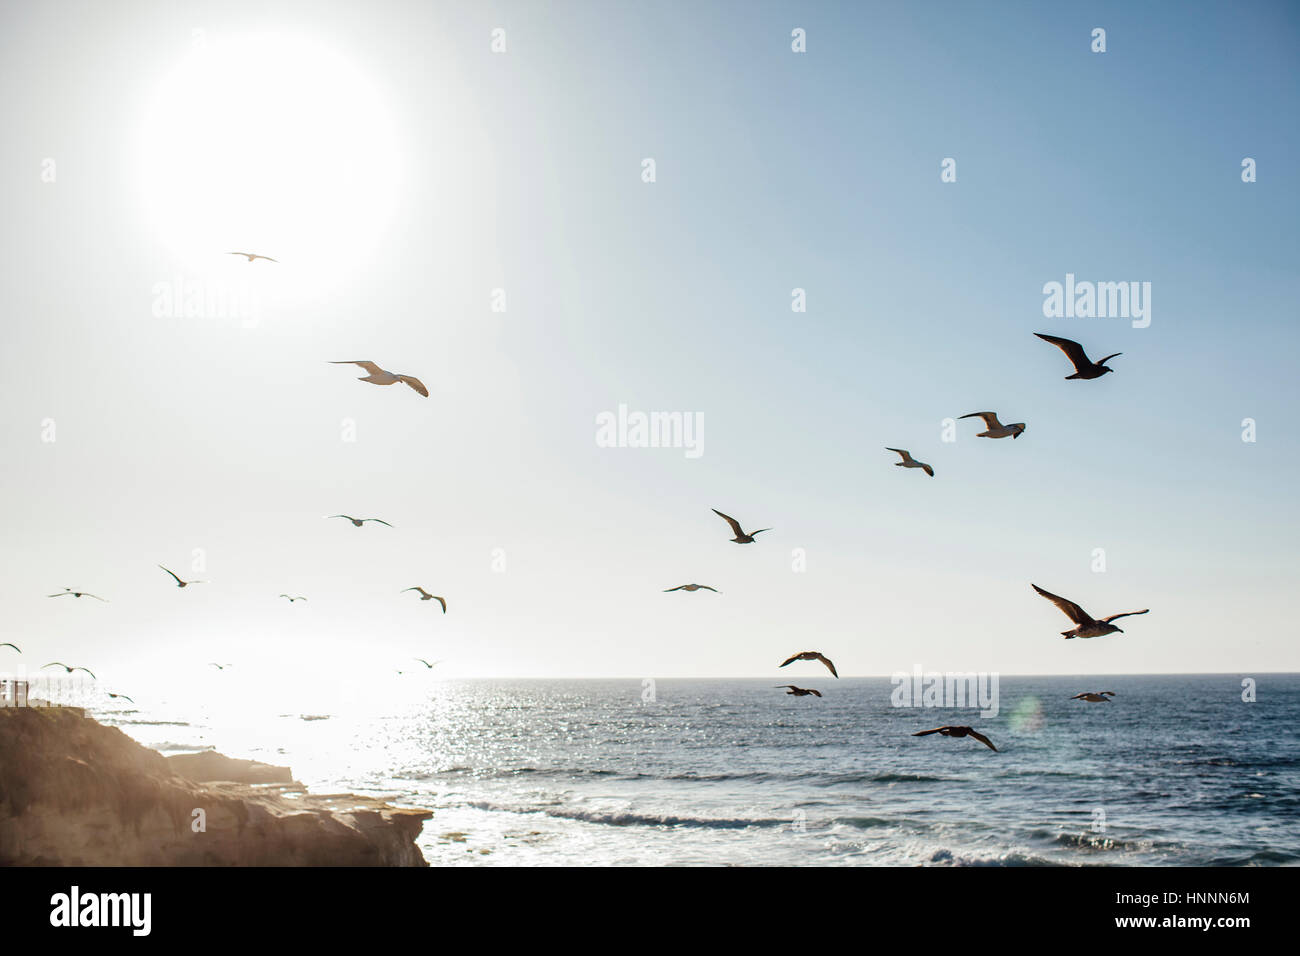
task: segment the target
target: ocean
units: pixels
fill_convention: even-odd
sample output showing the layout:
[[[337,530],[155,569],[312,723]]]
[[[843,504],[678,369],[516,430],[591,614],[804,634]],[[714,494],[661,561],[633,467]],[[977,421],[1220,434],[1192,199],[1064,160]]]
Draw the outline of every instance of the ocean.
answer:
[[[432,866],[506,865],[1270,866],[1300,863],[1300,675],[1256,675],[1255,702],[1243,701],[1243,675],[1001,678],[998,716],[983,719],[975,708],[893,707],[889,678],[841,679],[806,671],[788,680],[823,691],[824,698],[786,696],[773,679],[551,680],[439,680],[421,675],[391,695],[380,688],[357,705],[332,712],[239,716],[189,700],[141,708],[115,701],[91,715],[168,754],[211,747],[228,755],[288,766],[314,792],[356,792],[435,810],[418,842]],[[946,724],[970,724],[993,740],[997,753],[971,738],[913,737],[912,732]],[[1076,692],[1115,690],[1111,703],[1069,700]]]

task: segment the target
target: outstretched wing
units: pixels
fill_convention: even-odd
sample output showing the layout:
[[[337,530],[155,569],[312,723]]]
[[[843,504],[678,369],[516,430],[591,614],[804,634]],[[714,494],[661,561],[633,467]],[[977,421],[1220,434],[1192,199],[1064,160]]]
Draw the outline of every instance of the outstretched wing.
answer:
[[[1044,590],[1031,583],[1031,587],[1039,594],[1053,603],[1078,625],[1089,623],[1092,619],[1080,606],[1069,600]]]
[[[182,580],[176,575],[168,569],[163,566],[159,565],[159,567],[165,571],[175,579],[178,583],[182,583]]]
[[[688,586],[683,585],[673,588],[665,589],[663,593],[667,593],[675,591],[682,590]]]
[[[1039,338],[1060,348],[1075,367],[1076,371],[1081,371],[1092,364],[1081,345],[1072,340],[1040,333],[1033,333]]]
[[[815,689],[809,689],[810,693],[820,698],[822,697],[821,692]]]
[[[710,591],[715,593],[719,593],[716,589],[710,586],[702,585],[697,585],[697,588],[710,590]]]
[[[816,656],[816,659],[822,662],[836,678],[838,678],[838,674],[832,661],[819,652]]]
[[[912,460],[910,454],[907,450],[888,447],[885,449],[899,454],[904,462]]]
[[[403,375],[396,375],[398,380],[405,383],[415,391],[421,395],[427,398],[429,394],[427,389],[421,381],[413,376]]]
[[[792,656],[782,663],[779,667],[784,667],[800,659],[802,655],[802,652]]]
[[[368,518],[366,519],[362,519],[363,523],[366,521],[373,521],[382,524],[386,526],[393,527],[390,523],[381,519],[373,518]]]
[[[80,670],[84,671],[89,674],[92,678],[97,680],[96,675],[92,671],[85,667],[78,666],[71,669],[74,670]]]
[[[992,429],[1002,427],[995,412],[987,411],[981,412],[971,413],[959,417],[963,419],[973,417],[978,417],[982,418],[987,428]]]
[[[1112,615],[1105,618],[1101,619],[1103,623],[1108,623],[1112,621],[1126,616],[1139,615],[1149,613],[1149,609],[1144,609],[1140,611],[1128,612],[1123,612]]]
[[[984,744],[996,753],[997,749],[988,738],[977,731],[973,729],[968,728],[968,735],[973,737]]]
[[[16,645],[12,643],[8,642],[0,643],[0,647],[8,646],[13,648],[17,653],[22,653],[20,648]]]
[[[743,536],[744,532],[738,522],[733,518],[721,512],[716,509],[712,509],[715,513],[724,519],[730,526],[737,537]]]
[[[1107,356],[1098,361],[1096,364],[1103,365],[1110,359],[1118,356],[1124,353],[1114,353]]]
[[[330,364],[353,364],[359,366],[371,374],[381,374],[384,370],[371,361],[367,360],[343,360],[339,361],[331,361]]]
[[[912,736],[923,736],[941,732],[948,729],[948,725],[944,725],[933,729],[913,733]]]
[[[445,615],[447,607],[447,604],[444,598],[439,596],[434,595],[433,599],[438,601],[442,607],[442,611]]]
[[[928,464],[920,463],[923,470],[929,477],[934,477],[934,471],[932,467]]]

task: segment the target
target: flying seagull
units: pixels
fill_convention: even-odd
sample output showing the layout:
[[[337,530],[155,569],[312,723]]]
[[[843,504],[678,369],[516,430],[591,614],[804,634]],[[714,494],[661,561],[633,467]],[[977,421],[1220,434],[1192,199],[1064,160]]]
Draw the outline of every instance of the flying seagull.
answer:
[[[1096,693],[1081,693],[1069,699],[1074,700],[1083,700],[1091,702],[1109,702],[1109,698],[1115,696],[1114,692],[1107,691]]]
[[[1076,379],[1088,380],[1098,378],[1113,370],[1104,364],[1109,360],[1123,353],[1113,353],[1095,363],[1089,360],[1082,346],[1077,342],[1060,337],[1037,333],[1033,333],[1039,338],[1060,348],[1069,359],[1075,368],[1075,373],[1065,377],[1067,380]]]
[[[805,651],[792,656],[782,663],[779,667],[784,667],[796,661],[804,660],[809,661],[817,660],[822,662],[837,679],[839,677],[833,662],[818,651]]]
[[[80,598],[84,596],[93,598],[108,603],[105,599],[86,592],[76,592],[66,587],[63,592],[49,595],[47,597],[73,596],[76,598]]]
[[[286,594],[280,594],[279,597],[286,598],[292,603],[298,600],[306,601],[307,599],[303,596],[299,596],[293,597]]]
[[[359,380],[378,385],[390,385],[399,382],[404,382],[419,394],[427,398],[429,393],[421,381],[413,376],[389,372],[381,368],[373,362],[364,360],[333,361],[329,364],[351,364],[358,365],[370,374],[359,378]]]
[[[673,588],[667,589],[662,593],[667,593],[675,591],[684,591],[693,592],[702,589],[709,590],[715,593],[720,593],[713,587],[692,583]]]
[[[165,571],[175,579],[178,587],[183,588],[191,584],[204,583],[208,583],[205,581],[186,581],[181,579],[173,572],[163,566],[159,565],[159,567]]]
[[[263,255],[244,252],[230,252],[227,254],[245,256],[250,263],[257,259],[261,259],[273,262],[278,262],[278,260]]]
[[[986,431],[978,433],[976,437],[985,437],[995,439],[1008,437],[1017,438],[1026,428],[1025,423],[1016,423],[1004,425],[1000,423],[995,412],[985,411],[959,416],[963,419],[974,417],[979,417],[983,419],[986,427]]]
[[[1101,619],[1094,619],[1074,602],[1044,590],[1035,585],[1030,584],[1036,592],[1053,603],[1073,621],[1077,627],[1060,633],[1067,639],[1100,637],[1115,632],[1124,633],[1122,629],[1109,622],[1122,617],[1148,613],[1149,609],[1139,611],[1117,613]]]
[[[926,474],[933,478],[934,470],[929,464],[917,461],[910,454],[908,450],[887,447],[886,449],[901,455],[902,461],[895,463],[895,467],[916,468],[920,468],[924,470]]]
[[[327,519],[338,517],[345,518],[350,521],[357,527],[362,527],[363,523],[370,521],[379,523],[389,527],[393,527],[389,522],[376,518],[367,518],[359,519],[342,514],[336,514],[338,515],[326,516]]]
[[[736,543],[741,544],[752,543],[755,539],[755,535],[771,529],[760,529],[751,533],[747,533],[743,531],[739,523],[733,518],[724,514],[716,509],[712,509],[715,513],[724,519],[730,526],[736,536],[731,540]]]
[[[445,599],[439,596],[433,595],[423,589],[422,587],[417,586],[405,589],[400,593],[414,590],[420,593],[422,601],[437,600],[442,607],[442,611],[445,615],[447,605]]]
[[[215,667],[219,670],[224,670],[226,667],[233,666],[228,664],[224,665],[214,662],[209,662],[209,666]]]
[[[113,699],[120,698],[126,700],[132,703],[134,703],[133,699],[126,695],[108,692],[108,697]]]
[[[21,649],[16,645],[12,643],[8,642],[0,643],[0,647],[7,646],[13,648],[17,652],[21,654]]]
[[[431,663],[423,659],[419,658],[412,658],[415,660],[425,665],[427,669],[432,669],[435,665],[442,662],[441,658]],[[398,673],[402,673],[400,670]]]
[[[804,696],[811,694],[819,698],[823,696],[818,690],[801,688],[794,685],[775,685],[776,688],[788,688],[787,695]]]
[[[66,672],[70,674],[76,670],[82,670],[89,674],[92,678],[97,680],[97,677],[87,668],[79,666],[70,666],[60,662],[53,662],[42,665],[42,669],[54,666],[59,666],[64,668]]]
[[[923,736],[938,733],[946,737],[958,738],[970,736],[981,742],[996,753],[997,749],[987,737],[968,726],[943,726],[933,729],[914,733],[913,736]]]

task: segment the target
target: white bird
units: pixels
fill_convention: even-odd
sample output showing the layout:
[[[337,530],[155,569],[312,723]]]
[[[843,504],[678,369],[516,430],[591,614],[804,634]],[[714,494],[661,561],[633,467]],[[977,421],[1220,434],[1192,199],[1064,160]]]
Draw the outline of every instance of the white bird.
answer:
[[[1008,437],[1017,438],[1026,428],[1025,423],[1015,423],[1004,425],[1000,423],[995,412],[985,411],[959,416],[963,419],[973,417],[979,417],[983,419],[987,430],[977,434],[977,437],[984,437],[996,439]]]
[[[278,260],[263,255],[244,252],[230,252],[227,254],[245,256],[250,263],[257,259],[261,259],[273,262],[278,262]]]
[[[422,601],[436,600],[441,604],[443,613],[445,614],[447,605],[445,599],[440,596],[432,595],[421,587],[418,586],[405,589],[400,593],[414,590],[420,593]]]
[[[887,447],[886,449],[901,455],[902,461],[895,463],[895,467],[916,468],[920,468],[924,470],[926,474],[933,478],[934,470],[929,464],[917,461],[910,454],[908,450]]]
[[[390,372],[367,360],[343,360],[330,362],[330,364],[351,364],[358,365],[370,374],[358,378],[359,380],[378,385],[391,385],[402,381],[418,393],[427,398],[429,394],[426,388],[420,380],[412,376]]]
[[[205,581],[186,581],[181,579],[173,572],[163,566],[159,565],[159,567],[165,571],[175,579],[179,588],[184,588],[191,584],[204,583],[208,583]]]
[[[1061,633],[1064,638],[1090,638],[1104,636],[1115,632],[1124,633],[1122,629],[1109,622],[1122,617],[1149,613],[1149,608],[1139,611],[1117,613],[1101,619],[1094,619],[1077,604],[1069,600],[1046,591],[1031,583],[1031,587],[1040,595],[1052,602],[1076,624],[1075,628]]]

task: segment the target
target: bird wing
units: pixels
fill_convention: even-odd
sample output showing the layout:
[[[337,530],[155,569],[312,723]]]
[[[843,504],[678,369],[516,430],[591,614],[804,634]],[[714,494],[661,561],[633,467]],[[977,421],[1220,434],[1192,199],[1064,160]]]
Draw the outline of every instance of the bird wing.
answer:
[[[899,454],[904,462],[912,460],[910,454],[907,450],[888,447],[885,449]]]
[[[385,371],[373,362],[368,360],[342,360],[338,361],[331,361],[330,364],[354,364],[364,369],[371,374],[383,373]]]
[[[937,733],[949,729],[947,725],[946,725],[932,729],[913,733],[912,736],[922,736]]]
[[[418,591],[422,594],[428,593],[421,587],[417,586],[413,586],[402,590],[403,591],[399,593],[404,593],[408,591],[414,590]]]
[[[1052,602],[1072,620],[1077,624],[1081,625],[1091,622],[1092,618],[1078,605],[1069,600],[1044,590],[1035,585],[1031,585],[1035,591]]]
[[[809,689],[809,692],[818,697],[821,698],[822,696],[821,692],[815,689]]]
[[[168,569],[163,566],[159,565],[159,567],[165,571],[175,579],[178,583],[182,582],[180,578]]]
[[[818,653],[815,658],[823,663],[837,679],[838,678],[838,674],[832,661],[820,653]]]
[[[1086,698],[1087,694],[1086,693],[1082,693],[1074,696],[1070,698],[1071,700],[1078,699],[1082,699]]]
[[[737,537],[743,536],[744,532],[738,522],[733,518],[721,512],[716,509],[712,509],[715,513],[724,519],[730,526]]]
[[[341,517],[351,521],[356,520],[350,516],[343,514],[335,514],[337,515],[326,516],[326,518]]]
[[[1055,336],[1038,333],[1033,333],[1039,338],[1060,348],[1075,367],[1076,371],[1081,371],[1092,364],[1081,345],[1075,341]]]
[[[428,668],[432,668],[433,665],[429,664],[426,660],[418,658],[413,658],[424,665]]]
[[[779,667],[784,667],[800,659],[802,655],[802,652],[792,656],[782,663]]]
[[[1110,359],[1118,356],[1124,353],[1114,353],[1103,358],[1096,363],[1098,365],[1103,365]]]
[[[968,735],[973,737],[987,746],[996,753],[997,749],[987,737],[976,731],[974,729],[968,728]]]
[[[383,524],[386,526],[393,527],[390,523],[381,519],[373,518],[368,518],[366,519],[362,519],[363,522],[368,521],[372,521]]]
[[[1108,691],[1104,691],[1099,693],[1110,696],[1116,696],[1114,692]]]
[[[87,596],[94,598],[108,604],[108,601],[96,595],[91,594],[87,592],[82,592]]]
[[[934,470],[929,464],[921,463],[921,467],[926,474],[931,477],[934,477]]]
[[[446,602],[444,598],[439,596],[433,596],[434,599],[438,601],[442,607],[442,611],[445,615],[447,607]]]
[[[71,596],[72,592],[68,591],[58,593],[49,595],[46,597]]]
[[[794,685],[774,685],[774,689],[784,689],[797,690],[798,688]]]
[[[684,589],[687,585],[684,585],[673,588],[665,589],[663,593],[667,593]]]
[[[71,669],[67,665],[60,662],[51,662],[44,665],[43,664],[41,670],[50,666],[57,666],[64,667],[66,671]]]
[[[0,643],[0,647],[4,646],[8,646],[14,648],[18,653],[22,653],[20,648],[16,645],[12,643],[8,642]]]
[[[720,593],[714,588],[709,586],[703,585],[698,585],[699,588],[709,590],[715,593]]]
[[[992,429],[1002,427],[995,412],[987,411],[982,412],[978,412],[960,416],[962,418],[979,417],[983,419],[987,428]]]
[[[1119,618],[1127,616],[1138,615],[1148,613],[1150,609],[1144,609],[1140,611],[1128,612],[1123,612],[1112,615],[1105,618],[1101,619],[1103,623],[1108,623]]]
[[[71,669],[74,670],[80,670],[84,671],[89,674],[92,678],[97,680],[96,675],[92,671],[85,667],[78,666]]]
[[[134,703],[133,699],[126,695],[117,694],[113,696],[124,699],[132,703]]]
[[[429,394],[427,389],[421,381],[413,376],[399,374],[395,377],[400,381],[405,383],[418,393],[427,398]]]

